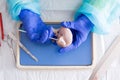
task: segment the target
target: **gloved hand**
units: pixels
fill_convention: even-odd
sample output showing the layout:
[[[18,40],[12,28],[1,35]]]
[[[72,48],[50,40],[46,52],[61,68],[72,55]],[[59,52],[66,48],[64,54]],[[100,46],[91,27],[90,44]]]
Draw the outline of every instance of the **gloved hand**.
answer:
[[[60,53],[67,52],[80,46],[80,44],[84,42],[86,40],[89,33],[93,27],[94,26],[91,22],[85,15],[81,14],[82,15],[78,16],[76,20],[72,22],[63,22],[60,24],[64,27],[68,28],[72,31],[73,37],[73,41],[71,45],[67,47],[63,48],[62,47],[59,51]]]
[[[50,26],[48,26],[41,20],[40,15],[37,14],[29,10],[25,9],[23,10],[21,10],[19,17],[22,22],[23,27],[27,32],[29,38],[33,41],[41,43],[44,43],[49,40],[49,36],[50,38],[53,34],[52,27]]]

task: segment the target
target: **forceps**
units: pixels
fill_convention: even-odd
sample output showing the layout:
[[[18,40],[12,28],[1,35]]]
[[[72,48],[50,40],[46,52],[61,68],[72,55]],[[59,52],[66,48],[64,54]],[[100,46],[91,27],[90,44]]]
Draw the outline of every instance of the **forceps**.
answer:
[[[9,33],[8,36],[17,44],[26,52],[29,56],[37,62],[38,62],[38,59],[25,47],[15,36],[11,33]]]

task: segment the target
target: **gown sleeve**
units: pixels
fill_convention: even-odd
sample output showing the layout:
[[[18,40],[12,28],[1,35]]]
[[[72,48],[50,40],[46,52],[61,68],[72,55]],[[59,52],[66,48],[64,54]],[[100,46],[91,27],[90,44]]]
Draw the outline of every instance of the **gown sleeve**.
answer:
[[[119,17],[120,15],[120,1],[118,0],[84,0],[82,3],[82,4],[78,10],[77,11],[75,17],[75,19],[78,15],[83,14],[88,17],[90,21],[94,24],[94,26],[92,30],[94,32],[100,34],[104,34],[108,33],[110,28],[110,24],[114,19]]]
[[[8,10],[11,16],[14,20],[19,20],[19,17],[18,17],[22,9],[28,9],[38,14],[40,14],[40,11],[39,0],[7,0],[8,8]]]

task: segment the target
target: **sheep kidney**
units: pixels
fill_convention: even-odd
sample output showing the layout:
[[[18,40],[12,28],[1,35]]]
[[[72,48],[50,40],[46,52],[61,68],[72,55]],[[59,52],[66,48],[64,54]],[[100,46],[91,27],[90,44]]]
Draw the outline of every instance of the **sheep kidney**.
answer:
[[[57,45],[61,47],[65,47],[69,46],[72,42],[73,36],[71,30],[68,28],[61,27],[61,28],[57,30],[56,35],[58,40],[56,41]]]

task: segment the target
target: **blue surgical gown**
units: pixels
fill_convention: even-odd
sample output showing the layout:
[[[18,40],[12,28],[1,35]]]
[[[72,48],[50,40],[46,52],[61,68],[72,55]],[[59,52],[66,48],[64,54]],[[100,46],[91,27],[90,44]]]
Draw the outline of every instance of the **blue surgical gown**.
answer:
[[[109,25],[112,21],[115,18],[119,16],[120,16],[120,1],[118,0],[84,0],[82,1],[82,5],[80,5],[80,7],[77,11],[75,17],[76,17],[81,14],[83,14],[87,16],[91,21],[94,25],[93,29],[92,30],[93,32],[100,33],[100,34],[103,33],[103,34],[108,32],[109,30]],[[7,0],[9,11],[9,12],[13,19],[18,20],[19,20],[18,14],[19,15],[21,10],[24,9],[28,9],[38,14],[40,14],[40,9],[39,0]]]
[[[120,14],[120,0],[84,0],[82,4],[78,10],[75,16],[76,17],[81,14],[83,14],[87,16],[94,25],[93,29],[92,30],[92,31],[97,33],[100,34],[105,34],[109,32],[110,26],[111,23],[114,19],[119,18]]]

